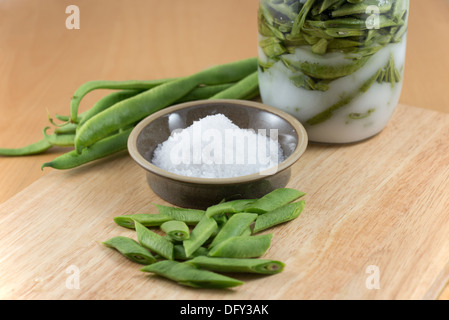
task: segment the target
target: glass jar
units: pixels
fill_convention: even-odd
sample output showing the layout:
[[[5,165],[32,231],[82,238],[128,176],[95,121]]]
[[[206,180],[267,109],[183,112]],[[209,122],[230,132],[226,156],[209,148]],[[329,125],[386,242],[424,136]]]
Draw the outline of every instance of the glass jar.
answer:
[[[349,143],[363,140],[375,135],[384,129],[395,110],[400,97],[403,79],[409,6],[409,0],[260,0],[258,20],[259,83],[262,101],[266,104],[279,108],[297,117],[306,128],[310,141],[329,143]]]

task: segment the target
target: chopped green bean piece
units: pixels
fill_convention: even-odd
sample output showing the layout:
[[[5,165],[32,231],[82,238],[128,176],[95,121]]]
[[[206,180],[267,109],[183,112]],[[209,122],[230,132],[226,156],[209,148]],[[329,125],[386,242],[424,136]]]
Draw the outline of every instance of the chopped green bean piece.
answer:
[[[303,210],[305,205],[305,200],[300,201],[296,202],[285,205],[274,210],[268,212],[257,217],[254,227],[253,232],[256,233],[277,225],[294,219],[298,217]]]
[[[253,199],[237,199],[239,200],[234,200],[220,203],[216,205],[211,206],[207,208],[206,213],[207,216],[210,217],[221,214],[229,214],[241,212],[249,205],[255,201],[257,201]]]
[[[102,243],[106,246],[115,249],[118,251],[124,256],[133,261],[140,264],[148,265],[154,263],[156,260],[154,256],[147,250],[137,242],[130,238],[119,236],[110,239]]]
[[[173,260],[173,243],[166,239],[162,236],[150,230],[146,227],[139,223],[140,222],[135,221],[135,227],[139,243],[144,247],[154,252],[167,259]]]
[[[236,236],[240,236],[246,232],[250,226],[257,218],[258,214],[250,213],[234,213],[224,225],[215,237],[210,245],[212,247],[219,243],[224,241],[232,237]]]
[[[273,236],[272,234],[263,234],[265,235],[247,236],[235,236],[217,244],[210,250],[208,255],[212,257],[242,258],[256,258],[262,256],[268,249],[271,243],[271,240]]]
[[[262,274],[275,274],[283,271],[285,264],[279,261],[266,259],[256,259],[252,258],[248,259],[230,258],[209,257],[205,256],[198,256],[186,262],[199,268],[219,272],[253,273]]]
[[[164,260],[142,268],[141,271],[146,272],[150,272],[174,281],[182,285],[198,288],[223,288],[234,287],[243,284],[243,282],[239,280],[206,270],[201,270],[190,264],[183,262],[179,262],[167,260]]]
[[[196,225],[201,219],[205,215],[205,211],[203,210],[190,209],[173,207],[160,205],[156,205],[160,213],[171,217],[175,220],[184,222],[188,225]]]
[[[189,227],[185,223],[181,221],[172,220],[170,221],[164,222],[160,227],[162,231],[164,231],[168,236],[170,238],[175,241],[182,241],[188,239],[189,239],[190,233]]]
[[[175,244],[174,247],[174,259],[177,260],[188,260],[195,257],[200,256],[207,255],[209,251],[207,248],[203,247],[198,248],[197,250],[190,255],[190,257],[187,257],[185,253],[184,246],[180,244]]]

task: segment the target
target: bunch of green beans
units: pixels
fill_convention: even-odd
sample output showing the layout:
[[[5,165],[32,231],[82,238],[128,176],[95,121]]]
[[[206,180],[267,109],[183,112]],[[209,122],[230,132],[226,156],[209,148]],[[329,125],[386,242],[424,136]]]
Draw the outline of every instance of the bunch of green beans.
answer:
[[[306,194],[290,188],[279,188],[258,199],[246,199],[226,201],[202,210],[156,205],[159,212],[116,216],[113,222],[124,228],[135,230],[137,240],[122,236],[114,237],[102,243],[106,246],[112,248],[130,260],[144,266],[141,270],[169,279],[183,285],[201,288],[227,288],[242,285],[242,281],[220,273],[252,273],[270,275],[282,272],[285,266],[283,262],[263,257],[271,245],[273,233],[260,233],[297,218],[306,206],[304,200],[298,200]]]
[[[249,100],[259,96],[259,90],[257,72],[257,58],[253,57],[229,63],[214,66],[188,76],[156,80],[90,81],[83,84],[76,90],[71,100],[69,116],[55,115],[54,119],[49,116],[50,126],[43,129],[43,137],[38,141],[25,147],[15,148],[0,148],[0,156],[18,157],[41,154],[54,147],[66,147],[72,149],[49,162],[43,164],[41,168],[49,167],[60,170],[71,169],[111,155],[127,149],[127,138],[136,124],[149,115],[157,111],[175,104],[197,100],[214,99],[236,99]],[[112,91],[100,99],[89,109],[82,113],[78,112],[81,101],[88,93],[100,89]],[[53,128],[53,133],[47,132]]]

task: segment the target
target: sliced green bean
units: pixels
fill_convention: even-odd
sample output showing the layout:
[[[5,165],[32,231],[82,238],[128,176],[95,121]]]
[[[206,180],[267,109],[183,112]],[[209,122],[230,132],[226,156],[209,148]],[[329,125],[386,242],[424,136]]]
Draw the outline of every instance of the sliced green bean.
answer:
[[[206,269],[212,271],[229,273],[227,272],[267,274],[276,274],[282,272],[285,266],[284,262],[267,259],[256,259],[252,258],[248,259],[230,258],[209,257],[205,256],[198,256],[186,262],[195,266],[201,269]]]
[[[229,219],[220,230],[211,243],[210,247],[217,245],[217,244],[235,236],[240,236],[246,233],[250,226],[257,218],[258,214],[248,213],[234,213]]]
[[[191,209],[185,208],[180,208],[161,205],[157,204],[156,206],[158,209],[159,213],[166,215],[172,218],[172,220],[182,221],[188,225],[195,225],[199,223],[202,218],[205,214],[204,210]]]
[[[256,258],[262,256],[268,249],[271,243],[271,240],[273,236],[272,234],[263,234],[265,235],[245,236],[236,236],[219,243],[212,248],[210,250],[208,255],[212,257],[241,258]]]
[[[207,255],[209,251],[207,248],[203,247],[201,247],[199,248],[188,257],[187,255],[186,257],[184,246],[180,244],[175,244],[174,247],[174,259],[177,260],[188,260],[195,257],[200,256]]]
[[[133,239],[125,237],[119,236],[110,239],[102,243],[106,246],[115,249],[118,251],[124,256],[133,261],[140,264],[147,265],[154,263],[156,260],[154,256],[146,249]]]
[[[172,104],[200,85],[213,85],[223,83],[228,83],[238,81],[257,70],[257,58],[250,58],[239,61],[209,68],[189,76],[184,77],[162,84],[128,99],[120,102],[89,119],[78,131],[75,143],[75,149],[79,154],[85,148],[122,127],[139,121],[147,116]],[[77,108],[75,108],[71,116],[76,118]]]
[[[189,239],[190,233],[189,227],[185,223],[181,221],[172,220],[170,221],[164,222],[160,227],[162,231],[166,233],[168,237],[175,241],[181,241]]]
[[[253,229],[253,233],[259,232],[285,222],[290,221],[298,217],[303,210],[305,205],[305,200],[300,200],[300,201],[288,204],[266,213],[258,216]]]
[[[53,147],[52,143],[47,142],[49,141],[45,138],[43,139],[31,144],[24,147],[16,148],[0,148],[0,156],[16,157],[23,156],[27,156],[41,154]]]
[[[117,103],[124,100],[136,95],[142,92],[144,90],[123,90],[111,93],[107,95],[99,100],[88,110],[84,112],[79,116],[80,120],[79,123],[79,127],[81,126],[88,120],[97,114],[103,111]]]
[[[49,162],[43,164],[41,168],[50,167],[55,169],[64,170],[74,168],[111,155],[127,149],[127,144],[128,138],[132,130],[132,128],[104,139],[97,142],[89,148],[84,150],[80,155],[74,150],[61,155]]]
[[[169,260],[173,260],[173,243],[166,239],[162,236],[150,230],[146,227],[139,223],[140,222],[135,221],[135,229],[139,243],[144,247],[152,251]]]
[[[146,227],[150,227],[161,226],[165,222],[172,220],[172,217],[162,214],[134,214],[130,215],[126,215],[118,216],[113,219],[115,223],[123,227],[131,229],[135,229],[135,220],[141,224]]]
[[[304,196],[305,193],[295,189],[289,188],[279,188],[265,195],[246,207],[245,210],[246,212],[250,212],[262,214],[266,212],[274,210],[284,205],[294,201]]]
[[[206,270],[201,270],[190,264],[183,262],[165,260],[143,267],[140,271],[153,273],[171,280],[183,285],[198,288],[225,288],[234,287],[243,284],[243,282],[239,280]]]
[[[237,200],[233,200],[220,203],[216,205],[211,206],[206,209],[206,215],[209,217],[222,214],[231,214],[241,212],[249,205],[255,201],[257,200],[253,199],[239,199]]]
[[[186,256],[188,257],[192,254],[206,242],[217,229],[218,227],[216,220],[212,217],[210,218],[205,215],[193,229],[190,234],[189,239],[183,241]]]
[[[105,80],[100,80],[90,81],[86,82],[79,87],[75,92],[72,98],[71,103],[71,116],[70,118],[71,122],[77,123],[79,122],[78,115],[78,111],[79,105],[82,99],[89,93],[95,90],[101,89],[122,90],[130,89],[133,90],[147,90],[168,82],[174,79],[159,79],[157,80],[127,80],[123,81]]]

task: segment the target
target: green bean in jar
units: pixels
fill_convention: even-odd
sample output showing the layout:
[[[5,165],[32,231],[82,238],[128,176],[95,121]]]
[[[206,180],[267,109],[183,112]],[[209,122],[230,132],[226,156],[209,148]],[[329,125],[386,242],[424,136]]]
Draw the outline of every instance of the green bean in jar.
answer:
[[[264,103],[284,110],[298,118],[305,125],[310,141],[329,143],[346,143],[360,141],[376,135],[386,127],[399,101],[403,80],[409,7],[409,0],[260,0],[258,16],[259,81],[261,97]]]

